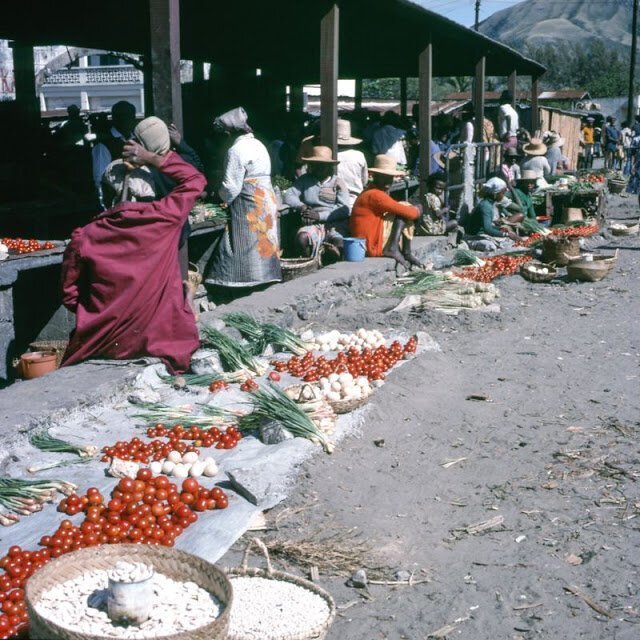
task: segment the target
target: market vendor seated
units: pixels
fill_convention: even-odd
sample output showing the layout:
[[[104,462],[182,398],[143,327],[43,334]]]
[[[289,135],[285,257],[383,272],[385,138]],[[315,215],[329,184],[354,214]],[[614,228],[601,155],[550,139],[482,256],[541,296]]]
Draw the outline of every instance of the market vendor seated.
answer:
[[[521,177],[516,182],[516,186],[513,192],[515,197],[522,209],[525,217],[530,220],[536,220],[536,214],[531,194],[537,189],[537,176],[536,172],[528,170],[524,170]]]
[[[450,208],[444,205],[444,197],[447,187],[447,178],[446,174],[439,172],[429,176],[427,183],[427,193],[425,197],[426,202],[421,216],[416,224],[416,235],[423,235],[427,236],[440,235],[445,235],[457,229],[458,225],[456,221],[452,219]]]
[[[205,176],[174,152],[158,155],[133,142],[125,144],[123,158],[136,169],[131,170],[120,160],[108,165],[104,179],[122,202],[100,214],[85,226],[74,231],[65,252],[62,269],[63,304],[76,315],[76,324],[61,366],[72,365],[91,358],[127,359],[148,356],[159,357],[173,374],[189,369],[191,354],[199,347],[199,338],[193,313],[185,296],[178,260],[178,242],[182,228],[197,198],[206,186]],[[167,196],[155,201],[154,181],[148,167],[154,167],[173,181],[176,185]]]
[[[344,181],[335,174],[335,168],[339,161],[333,159],[331,148],[324,146],[314,146],[312,155],[301,159],[307,164],[308,169],[307,173],[299,177],[285,193],[283,199],[285,204],[300,212],[303,226],[298,230],[296,237],[296,247],[300,255],[307,257],[316,256],[323,245],[338,259],[341,255],[344,235],[348,232],[349,225],[350,201],[349,191]]]
[[[421,216],[421,208],[395,200],[389,195],[389,191],[396,177],[405,176],[404,172],[396,169],[396,160],[390,156],[378,155],[374,161],[374,166],[368,170],[372,177],[372,183],[357,197],[352,210],[350,224],[351,237],[366,238],[366,250],[369,257],[389,257],[395,259],[397,263],[406,268],[410,265],[422,266],[419,260],[411,252],[411,242],[414,231],[414,224]]]
[[[494,251],[499,247],[500,239],[508,238],[514,241],[518,241],[518,235],[502,224],[499,209],[500,203],[504,200],[508,187],[505,181],[499,178],[492,178],[482,186],[482,197],[469,215],[465,223],[466,235],[464,239],[470,249],[478,251]]]

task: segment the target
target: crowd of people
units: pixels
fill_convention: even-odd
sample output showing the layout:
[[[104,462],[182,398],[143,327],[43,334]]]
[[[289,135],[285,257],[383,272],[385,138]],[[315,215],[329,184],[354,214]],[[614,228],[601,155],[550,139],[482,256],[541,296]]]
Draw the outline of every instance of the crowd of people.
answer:
[[[491,251],[523,234],[522,221],[536,217],[531,194],[546,179],[571,168],[562,150],[565,140],[552,130],[535,139],[522,129],[510,93],[503,93],[496,123],[485,118],[481,124],[484,139],[495,143],[487,153],[503,158],[481,188],[477,205],[460,216],[448,204],[444,157],[453,143],[472,141],[477,123],[468,108],[459,119],[436,118],[429,156],[430,162],[426,197],[409,202],[395,200],[390,193],[396,180],[419,171],[419,134],[415,121],[390,112],[378,117],[337,121],[338,154],[321,143],[316,121],[303,126],[294,119],[269,139],[261,140],[250,125],[246,111],[240,106],[211,120],[221,166],[211,170],[173,125],[152,117],[136,123],[134,107],[123,101],[113,106],[111,122],[92,143],[93,178],[102,213],[74,233],[66,251],[63,269],[64,304],[76,313],[77,325],[63,364],[71,364],[93,356],[124,358],[145,354],[161,357],[172,371],[184,371],[197,341],[188,266],[189,213],[199,197],[215,202],[227,210],[227,222],[221,237],[215,242],[203,275],[210,292],[222,289],[233,296],[265,288],[282,279],[282,250],[295,257],[333,262],[342,259],[345,237],[364,238],[368,257],[392,257],[400,269],[421,266],[411,247],[414,235],[445,235],[453,245],[464,241],[472,250]],[[56,135],[68,145],[79,137],[89,138],[78,120],[78,110],[69,108],[69,119]],[[588,119],[582,133],[586,146],[590,138]],[[614,120],[603,135],[613,137]],[[276,175],[282,188],[273,188]]]

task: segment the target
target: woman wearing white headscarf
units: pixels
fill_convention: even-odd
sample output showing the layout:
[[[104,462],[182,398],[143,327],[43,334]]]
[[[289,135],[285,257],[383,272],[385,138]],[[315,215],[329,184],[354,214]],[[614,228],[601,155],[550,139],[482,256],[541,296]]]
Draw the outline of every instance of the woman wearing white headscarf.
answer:
[[[214,127],[232,137],[234,141],[226,154],[222,184],[219,190],[220,198],[228,205],[229,219],[225,231],[207,267],[205,278],[207,284],[233,288],[252,288],[282,280],[279,258],[277,204],[271,181],[271,161],[266,147],[255,138],[247,121],[247,114],[241,106],[218,117],[214,122]]]
[[[508,187],[505,181],[499,178],[492,178],[482,186],[482,197],[469,215],[465,223],[465,229],[466,235],[464,239],[472,250],[481,251],[495,251],[500,245],[501,240],[506,238],[516,241],[519,237],[510,230],[501,228],[495,224],[499,221],[498,205],[504,200]]]

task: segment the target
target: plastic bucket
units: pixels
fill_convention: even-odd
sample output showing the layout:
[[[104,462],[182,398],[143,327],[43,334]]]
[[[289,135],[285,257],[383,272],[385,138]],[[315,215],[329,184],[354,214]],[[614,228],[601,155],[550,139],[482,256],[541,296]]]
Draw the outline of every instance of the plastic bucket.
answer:
[[[366,256],[366,238],[354,238],[348,237],[343,239],[344,257],[346,261],[353,262],[359,262],[364,260]]]
[[[35,352],[23,354],[20,359],[19,371],[24,379],[33,379],[54,371],[57,368],[56,355],[55,351],[39,351]]]

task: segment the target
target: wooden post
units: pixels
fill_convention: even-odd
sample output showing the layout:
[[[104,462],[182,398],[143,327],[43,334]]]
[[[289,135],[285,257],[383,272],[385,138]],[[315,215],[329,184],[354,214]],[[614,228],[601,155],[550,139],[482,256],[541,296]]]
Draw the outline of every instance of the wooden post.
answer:
[[[200,84],[204,82],[204,64],[202,61],[194,60],[192,62],[193,73],[192,74],[192,80],[193,84]]]
[[[16,102],[19,107],[27,116],[29,120],[36,120],[39,116],[39,101],[35,87],[35,75],[34,52],[32,45],[22,42],[13,42],[11,46],[13,53],[14,74],[15,86]]]
[[[151,77],[154,114],[168,123],[172,122],[182,131],[182,96],[180,78],[180,0],[149,0],[149,4],[151,67],[150,73]]]
[[[508,89],[512,96],[512,104],[511,106],[515,109],[518,102],[517,97],[517,72],[513,71],[508,78]]]
[[[474,142],[478,143],[483,141],[483,127],[485,106],[486,62],[486,57],[482,56],[476,64],[474,90],[475,123],[474,128]]]
[[[335,158],[337,154],[337,126],[338,110],[337,106],[338,92],[339,33],[339,8],[337,4],[333,5],[321,20],[320,49],[321,118],[321,127],[320,132],[321,144],[331,148]]]
[[[539,88],[538,77],[533,76],[531,86],[531,135],[534,136],[540,125],[539,104],[538,98],[539,94]]]
[[[303,84],[298,83],[290,86],[290,112],[300,114],[304,111],[304,89]]]
[[[418,126],[420,138],[419,154],[420,160],[420,198],[423,203],[427,192],[427,181],[430,173],[431,161],[431,154],[430,149],[433,136],[431,113],[433,67],[433,46],[430,40],[419,56],[419,117]]]
[[[408,77],[404,76],[400,78],[400,115],[404,118],[407,114],[407,78]]]
[[[363,91],[363,79],[358,77],[355,81],[355,102],[354,106],[356,110],[362,109]]]

